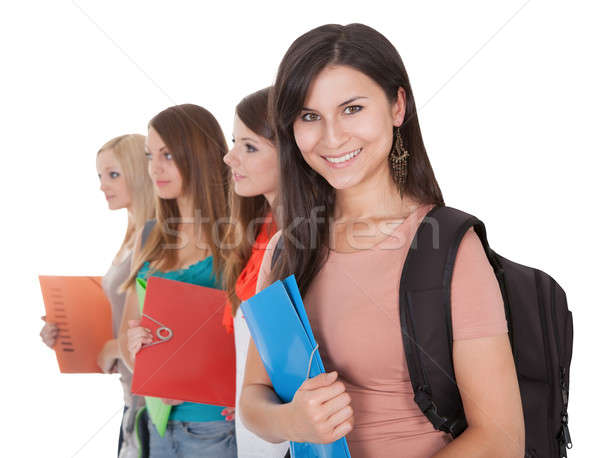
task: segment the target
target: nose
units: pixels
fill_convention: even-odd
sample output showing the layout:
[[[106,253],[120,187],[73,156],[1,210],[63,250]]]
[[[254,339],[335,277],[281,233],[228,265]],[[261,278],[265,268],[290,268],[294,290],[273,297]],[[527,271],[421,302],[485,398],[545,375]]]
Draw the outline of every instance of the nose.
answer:
[[[325,130],[323,136],[323,140],[324,144],[328,149],[335,150],[339,149],[346,141],[347,137],[341,125],[337,120],[333,119],[325,124]]]
[[[161,174],[163,170],[162,164],[160,158],[151,158],[148,163],[148,172],[150,176],[150,177],[155,178]]]
[[[240,165],[240,161],[239,157],[237,153],[237,148],[236,150],[235,146],[229,150],[225,155],[223,158],[224,162],[231,168],[234,168]]]
[[[107,188],[106,184],[103,178],[100,178],[100,185],[99,189],[103,192],[106,192]]]

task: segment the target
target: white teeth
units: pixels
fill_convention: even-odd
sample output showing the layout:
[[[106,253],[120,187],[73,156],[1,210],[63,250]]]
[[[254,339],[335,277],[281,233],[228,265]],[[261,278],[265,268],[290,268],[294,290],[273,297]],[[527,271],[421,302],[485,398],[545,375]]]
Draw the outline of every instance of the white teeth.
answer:
[[[353,158],[359,154],[363,148],[359,148],[343,156],[336,158],[325,157],[326,160],[332,163],[341,163],[349,160]]]

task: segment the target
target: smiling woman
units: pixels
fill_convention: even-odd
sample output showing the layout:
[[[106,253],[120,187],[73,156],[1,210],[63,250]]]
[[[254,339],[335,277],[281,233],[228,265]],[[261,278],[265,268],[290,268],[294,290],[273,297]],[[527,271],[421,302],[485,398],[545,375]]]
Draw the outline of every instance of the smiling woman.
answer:
[[[414,401],[400,326],[398,285],[411,240],[430,209],[445,204],[422,140],[412,90],[402,60],[393,45],[380,33],[362,24],[328,25],[317,28],[296,39],[282,59],[274,87],[272,110],[280,152],[282,228],[271,240],[258,277],[257,291],[292,274],[296,276],[325,367],[331,371],[303,382],[290,403],[280,403],[254,343],[250,343],[240,408],[247,427],[269,441],[329,443],[346,436],[352,457],[430,457],[499,456],[524,457],[524,429],[521,402],[499,286],[478,237],[471,229],[459,244],[451,288],[454,369],[469,426],[455,441],[443,430],[436,430]],[[355,230],[356,223],[377,229],[366,234]],[[279,256],[273,261],[272,250],[279,245]],[[394,231],[381,230],[393,223]],[[486,421],[493,415],[496,422]]]
[[[383,89],[364,73],[352,67],[331,65],[325,68],[311,85],[306,97],[305,106],[293,125],[296,142],[307,164],[329,182],[334,189],[343,189],[351,187],[364,180],[376,177],[388,183],[390,176],[389,169],[386,159],[391,148],[392,140],[388,133],[392,131],[393,127],[401,125],[403,120],[405,92],[401,87],[398,92],[401,102],[396,101],[391,105]],[[351,98],[346,100],[347,94],[355,94]]]

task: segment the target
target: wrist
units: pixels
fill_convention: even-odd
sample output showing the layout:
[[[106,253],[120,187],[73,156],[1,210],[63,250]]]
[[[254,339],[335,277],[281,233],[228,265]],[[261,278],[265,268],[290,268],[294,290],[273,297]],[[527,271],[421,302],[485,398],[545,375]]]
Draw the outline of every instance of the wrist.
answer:
[[[115,339],[111,339],[106,342],[103,348],[102,352],[106,358],[117,359],[118,357],[118,347],[117,342]]]
[[[278,422],[281,426],[281,431],[284,440],[289,441],[293,441],[297,442],[294,425],[293,418],[293,406],[291,402],[290,403],[286,403],[275,406],[279,409]]]

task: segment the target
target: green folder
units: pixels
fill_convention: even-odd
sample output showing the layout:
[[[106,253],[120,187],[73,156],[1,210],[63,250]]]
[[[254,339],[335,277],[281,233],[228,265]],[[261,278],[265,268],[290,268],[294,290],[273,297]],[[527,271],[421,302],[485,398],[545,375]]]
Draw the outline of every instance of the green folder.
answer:
[[[173,407],[162,402],[160,398],[144,396],[149,416],[156,428],[160,436],[164,437],[169,417],[172,408]],[[141,313],[142,313],[146,291],[146,286],[147,282],[143,279],[137,277],[136,286],[136,290]]]

